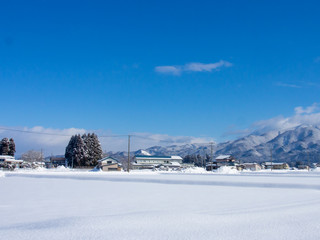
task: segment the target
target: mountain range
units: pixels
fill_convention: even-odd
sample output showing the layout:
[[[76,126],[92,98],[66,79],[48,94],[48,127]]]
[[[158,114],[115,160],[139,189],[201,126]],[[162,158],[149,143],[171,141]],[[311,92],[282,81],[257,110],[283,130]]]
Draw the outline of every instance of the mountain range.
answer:
[[[320,130],[319,126],[307,125],[301,125],[294,128],[278,131],[275,130],[262,133],[257,131],[235,140],[221,143],[203,144],[191,144],[162,146],[155,146],[145,149],[141,149],[134,152],[130,152],[131,156],[136,155],[178,155],[182,157],[195,154],[205,155],[206,154],[211,155],[211,148],[213,157],[224,154],[231,154],[236,158],[243,162],[259,162],[268,161],[283,162],[281,161],[290,162],[300,161],[307,162],[320,162]],[[127,156],[127,152],[109,152],[108,155],[120,158]]]

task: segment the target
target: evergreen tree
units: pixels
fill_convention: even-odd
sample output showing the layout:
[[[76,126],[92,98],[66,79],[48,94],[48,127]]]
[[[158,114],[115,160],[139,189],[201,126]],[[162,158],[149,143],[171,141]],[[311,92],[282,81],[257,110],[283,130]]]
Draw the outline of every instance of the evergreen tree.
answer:
[[[96,134],[92,133],[93,134],[88,133],[87,136],[85,133],[82,137],[86,146],[88,153],[87,160],[85,163],[86,166],[96,166],[98,162],[96,162],[102,158],[102,149],[100,143]]]
[[[186,155],[183,159],[183,163],[193,163],[191,162],[192,160],[190,155]]]
[[[83,134],[81,138],[82,138],[84,144],[87,150],[87,154],[86,158],[83,158],[81,162],[81,165],[84,166],[90,166],[90,151],[91,145],[90,132],[87,136],[87,134]]]
[[[101,146],[100,142],[97,135],[93,133],[91,136],[93,145],[91,150],[92,154],[92,157],[91,166],[96,166],[98,162],[102,157],[103,152]]]
[[[206,162],[210,162],[211,158],[207,153],[206,156]]]
[[[199,153],[196,157],[197,162],[197,166],[202,167],[203,165],[203,163],[202,158],[200,154]]]
[[[9,153],[9,145],[10,143],[8,138],[3,138],[1,142],[1,146],[0,151],[1,149],[0,155],[8,155]]]
[[[70,139],[65,151],[65,157],[68,163],[68,166],[72,166],[72,161],[74,149],[75,143],[76,139],[75,141],[75,136],[73,135]]]
[[[85,144],[82,138],[79,133],[79,135],[76,135],[75,146],[74,145],[73,156],[74,166],[86,166],[86,160],[88,156],[87,153],[87,149]]]
[[[9,143],[9,150],[8,155],[13,156],[14,156],[16,151],[15,147],[15,143],[13,139],[14,138],[10,138]]]
[[[65,155],[66,160],[67,159],[69,167],[70,166],[85,166],[85,164],[87,156],[87,149],[85,144],[81,136],[79,134],[77,135],[72,136],[66,148]]]
[[[87,133],[89,134],[83,134],[82,136],[78,135],[72,136],[66,148],[65,154],[65,158],[67,159],[69,167],[70,166],[72,166],[72,161],[74,166],[95,166],[97,165],[97,161],[101,159],[102,157],[102,149],[100,143],[96,134],[92,133],[93,134]]]

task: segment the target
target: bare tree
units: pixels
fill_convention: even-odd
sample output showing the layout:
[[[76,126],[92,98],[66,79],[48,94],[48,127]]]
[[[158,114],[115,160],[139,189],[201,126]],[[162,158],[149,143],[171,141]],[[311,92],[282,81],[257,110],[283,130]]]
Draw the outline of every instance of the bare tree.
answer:
[[[43,161],[43,156],[42,152],[34,151],[35,150],[30,150],[22,154],[21,159],[28,162],[39,162]]]

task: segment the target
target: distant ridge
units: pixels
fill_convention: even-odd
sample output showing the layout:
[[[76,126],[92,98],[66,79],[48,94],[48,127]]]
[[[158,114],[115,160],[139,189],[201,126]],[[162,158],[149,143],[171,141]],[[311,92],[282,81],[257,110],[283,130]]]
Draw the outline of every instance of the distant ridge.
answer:
[[[270,131],[263,133],[255,132],[251,134],[232,141],[216,144],[213,145],[213,153],[214,157],[223,154],[230,154],[244,162],[257,162],[270,161],[272,152],[273,161],[284,161],[288,162],[301,161],[320,162],[320,130],[319,126],[307,125],[301,125],[290,129],[280,131],[276,130]],[[155,146],[142,150],[143,149],[130,153],[133,155],[178,155],[182,157],[187,155],[198,154],[203,155],[207,154],[210,155],[211,149],[209,144],[186,144],[182,145],[160,146]],[[127,156],[126,152],[110,152],[107,154],[117,157]]]

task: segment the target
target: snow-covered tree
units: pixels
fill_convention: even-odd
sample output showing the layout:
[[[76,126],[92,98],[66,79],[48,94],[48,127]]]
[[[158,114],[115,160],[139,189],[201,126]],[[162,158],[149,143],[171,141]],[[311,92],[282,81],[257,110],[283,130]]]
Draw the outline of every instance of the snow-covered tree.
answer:
[[[9,150],[8,155],[13,156],[14,156],[16,151],[15,147],[15,143],[13,139],[14,138],[10,138],[9,143]]]
[[[82,136],[81,138],[80,134],[72,136],[67,147],[66,146],[65,157],[67,159],[69,167],[70,166],[86,166],[87,164],[86,165],[88,154],[88,153],[86,145],[84,142]]]
[[[90,133],[86,134],[81,135],[83,136],[77,135],[72,136],[66,148],[65,155],[66,160],[67,159],[69,167],[70,166],[72,166],[72,161],[74,166],[95,166],[97,165],[97,161],[102,158],[102,149],[100,143],[96,134],[92,133],[93,134]]]
[[[82,137],[87,148],[88,154],[86,165],[89,166],[95,166],[97,165],[97,161],[102,158],[102,154],[103,154],[102,150],[101,145],[96,134],[92,133],[93,134],[88,133],[87,136],[85,133]]]
[[[73,155],[75,143],[76,139],[74,134],[70,139],[65,151],[65,157],[67,161],[69,166],[71,166],[72,162]]]
[[[21,159],[28,162],[38,162],[43,161],[43,154],[41,152],[32,150],[30,150],[26,152],[21,155]]]
[[[9,153],[10,148],[9,147],[10,143],[8,138],[3,138],[1,142],[0,155],[8,155]]]

